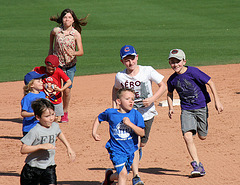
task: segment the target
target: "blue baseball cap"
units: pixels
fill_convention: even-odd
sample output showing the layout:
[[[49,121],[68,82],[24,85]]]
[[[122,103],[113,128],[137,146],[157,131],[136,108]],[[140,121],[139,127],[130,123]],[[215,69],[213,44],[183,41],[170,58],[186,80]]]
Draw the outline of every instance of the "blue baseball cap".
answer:
[[[36,79],[43,78],[47,76],[46,74],[40,74],[34,71],[32,71],[28,73],[24,76],[24,82],[26,86],[32,79]]]
[[[130,45],[126,45],[122,47],[120,51],[120,55],[121,59],[122,59],[127,56],[130,55],[132,55],[137,56],[137,55],[136,51],[134,47]]]

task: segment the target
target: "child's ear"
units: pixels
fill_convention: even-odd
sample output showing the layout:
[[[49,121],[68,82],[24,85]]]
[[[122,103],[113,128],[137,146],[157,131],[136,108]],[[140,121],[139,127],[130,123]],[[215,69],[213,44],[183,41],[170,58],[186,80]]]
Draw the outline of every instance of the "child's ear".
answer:
[[[35,117],[39,122],[40,118],[37,114]]]
[[[119,106],[121,104],[121,100],[120,99],[116,99],[116,102]]]

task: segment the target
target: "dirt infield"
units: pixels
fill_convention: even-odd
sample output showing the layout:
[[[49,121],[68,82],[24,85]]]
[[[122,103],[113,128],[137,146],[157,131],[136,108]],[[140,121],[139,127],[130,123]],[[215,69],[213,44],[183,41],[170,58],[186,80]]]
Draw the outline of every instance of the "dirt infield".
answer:
[[[240,70],[240,64],[233,64],[229,65],[209,66],[198,67],[211,76],[216,86],[224,108],[224,112],[218,115],[213,102],[209,103],[209,134],[207,140],[201,142],[196,136],[195,141],[198,151],[200,159],[204,165],[207,175],[200,178],[189,178],[188,176],[192,170],[190,164],[191,160],[188,154],[181,134],[179,117],[180,113],[180,106],[175,106],[175,114],[172,120],[167,117],[168,107],[155,106],[159,114],[155,119],[150,136],[150,140],[143,150],[143,157],[140,163],[140,176],[146,185],[183,185],[187,184],[202,185],[233,185],[240,184],[240,149],[239,145],[240,139],[240,128],[239,124],[240,120],[240,82],[239,78]],[[61,142],[57,140],[56,158],[57,168],[58,184],[65,185],[98,185],[104,178],[104,173],[106,168],[113,168],[107,152],[104,147],[109,137],[108,130],[108,124],[104,123],[99,127],[99,133],[103,140],[99,142],[95,142],[91,135],[91,130],[93,121],[98,114],[111,106],[111,90],[114,83],[115,74],[106,74],[102,75],[98,75],[75,77],[74,86],[72,92],[72,98],[70,104],[69,116],[70,122],[59,125],[71,144],[77,155],[76,161],[72,163],[68,159],[65,148]],[[20,139],[22,135],[21,130],[20,104],[23,94],[22,88],[23,81],[17,82],[0,83],[1,94],[0,101],[0,142],[1,146],[0,155],[0,185],[15,185],[19,184],[19,175],[24,164],[25,155],[19,153],[21,144]],[[171,69],[157,70],[165,76],[164,83],[172,73]],[[166,99],[166,94],[156,102],[156,106],[161,101]],[[128,184],[131,184],[132,173],[130,173],[128,179]],[[156,89],[155,83],[152,89]]]

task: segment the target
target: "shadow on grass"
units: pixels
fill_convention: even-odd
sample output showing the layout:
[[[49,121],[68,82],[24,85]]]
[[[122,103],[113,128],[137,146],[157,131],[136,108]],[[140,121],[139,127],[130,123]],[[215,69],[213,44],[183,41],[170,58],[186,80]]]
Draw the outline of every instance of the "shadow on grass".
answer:
[[[17,123],[21,123],[22,125],[23,119],[21,118],[0,118],[0,121],[5,121]]]

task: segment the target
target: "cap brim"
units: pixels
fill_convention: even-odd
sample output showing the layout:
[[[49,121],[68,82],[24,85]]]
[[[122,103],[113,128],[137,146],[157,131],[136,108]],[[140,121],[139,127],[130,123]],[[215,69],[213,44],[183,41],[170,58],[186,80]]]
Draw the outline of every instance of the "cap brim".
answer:
[[[130,53],[123,55],[121,58],[121,59],[125,58],[125,57],[130,55],[137,56],[137,54],[135,53]]]

